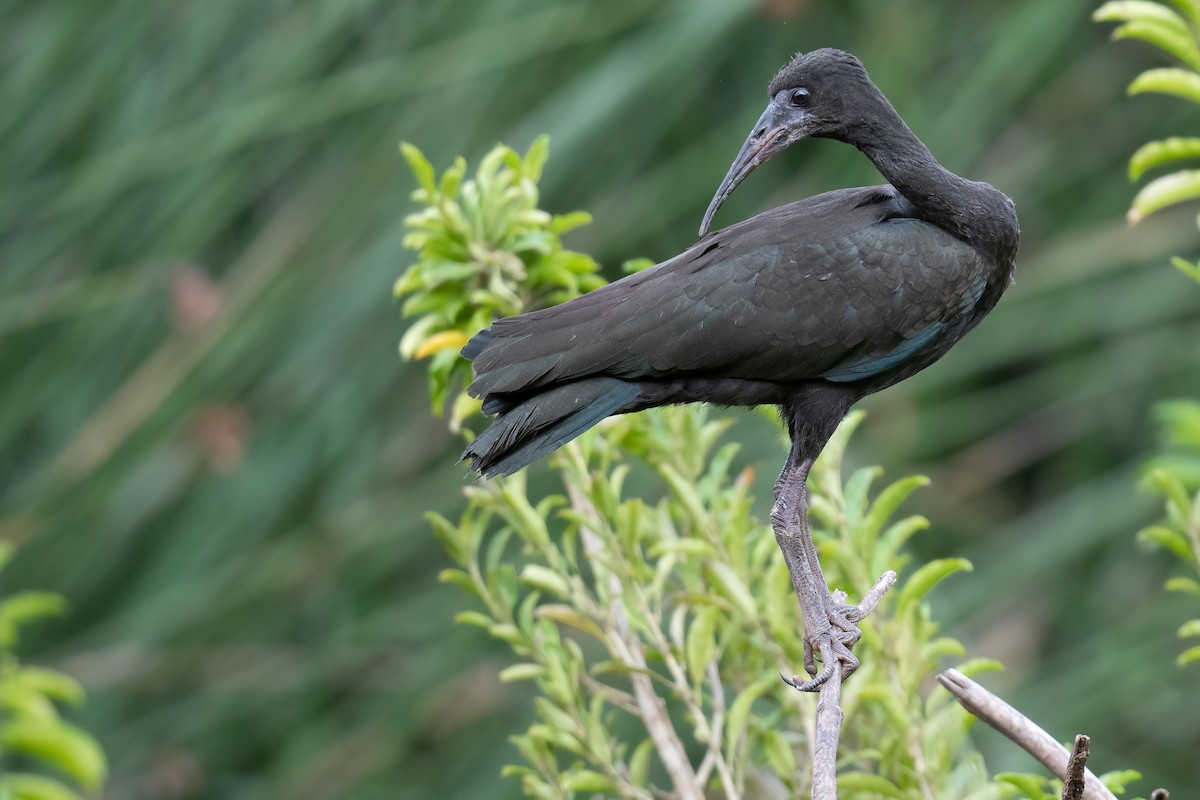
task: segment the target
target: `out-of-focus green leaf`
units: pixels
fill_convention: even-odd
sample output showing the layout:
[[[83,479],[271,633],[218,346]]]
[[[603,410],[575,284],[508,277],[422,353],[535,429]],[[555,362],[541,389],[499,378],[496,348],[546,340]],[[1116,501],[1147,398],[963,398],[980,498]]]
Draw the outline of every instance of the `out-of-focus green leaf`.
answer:
[[[1200,170],[1185,170],[1155,179],[1140,190],[1135,197],[1127,217],[1132,224],[1137,224],[1147,216],[1166,207],[1200,197]]]
[[[518,664],[506,668],[499,673],[499,680],[506,683],[524,680],[528,680],[540,678],[546,675],[546,669],[540,665],[536,664]]]
[[[939,583],[954,573],[962,571],[970,572],[973,568],[968,560],[960,558],[947,558],[933,561],[921,567],[906,581],[900,592],[898,603],[900,609],[908,609],[921,600]]]
[[[1164,51],[1193,69],[1200,69],[1200,51],[1195,40],[1186,29],[1181,31],[1177,26],[1155,19],[1136,19],[1117,26],[1112,35],[1114,39],[1134,39],[1146,42]]]
[[[1123,794],[1127,789],[1127,784],[1141,780],[1143,776],[1140,772],[1133,770],[1121,770],[1105,773],[1098,776],[1101,782],[1112,792],[1118,794]]]
[[[89,788],[98,787],[103,780],[107,769],[104,755],[95,741],[89,734],[65,722],[25,719],[10,720],[0,727],[0,749],[33,757],[53,765]]]
[[[1133,95],[1148,93],[1155,93],[1171,95],[1195,102],[1200,104],[1200,74],[1189,70],[1178,68],[1157,68],[1145,71],[1135,78],[1128,88],[1128,94]]]
[[[1138,149],[1130,159],[1129,168],[1129,180],[1137,180],[1151,169],[1177,161],[1200,158],[1200,137],[1173,137],[1168,139],[1149,142]]]
[[[1181,667],[1194,663],[1200,662],[1200,646],[1195,646],[1186,650],[1177,657],[1177,664]]]
[[[1166,590],[1185,593],[1200,597],[1200,581],[1185,577],[1176,577],[1168,579],[1166,583]]]
[[[1137,538],[1141,541],[1154,544],[1171,552],[1186,562],[1191,563],[1195,558],[1189,543],[1183,534],[1161,525],[1146,527],[1137,533]]]
[[[1191,34],[1187,22],[1178,14],[1160,3],[1149,0],[1113,0],[1105,3],[1093,13],[1093,20],[1099,22],[1130,22],[1134,21],[1161,26],[1179,38],[1188,38]]]
[[[7,800],[81,800],[81,796],[59,781],[39,775],[16,773],[0,774],[0,798]]]
[[[905,800],[908,796],[903,790],[890,781],[877,775],[854,771],[842,772],[838,777],[838,787],[840,791],[867,793],[874,797],[896,798],[898,800]]]

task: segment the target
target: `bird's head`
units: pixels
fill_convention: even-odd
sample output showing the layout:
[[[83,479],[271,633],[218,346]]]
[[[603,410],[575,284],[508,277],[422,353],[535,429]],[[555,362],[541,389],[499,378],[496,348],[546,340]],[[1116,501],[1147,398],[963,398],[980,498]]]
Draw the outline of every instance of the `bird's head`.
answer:
[[[700,230],[701,237],[707,233],[712,217],[741,181],[763,162],[803,138],[818,137],[846,140],[858,121],[857,107],[878,94],[861,62],[853,55],[839,50],[825,48],[797,55],[777,73],[770,83],[768,105],[743,145],[707,209]]]

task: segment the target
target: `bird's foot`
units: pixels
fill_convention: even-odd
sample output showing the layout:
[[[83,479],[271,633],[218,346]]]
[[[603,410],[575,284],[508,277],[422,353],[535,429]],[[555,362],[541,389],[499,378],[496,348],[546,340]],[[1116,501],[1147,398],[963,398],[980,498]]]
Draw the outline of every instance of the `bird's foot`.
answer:
[[[785,683],[799,691],[808,692],[816,691],[832,677],[836,663],[841,665],[841,681],[858,669],[859,661],[851,651],[862,636],[857,624],[871,613],[896,581],[896,573],[890,570],[881,576],[859,604],[847,604],[845,593],[839,590],[831,593],[826,590],[816,603],[809,602],[803,603],[805,620],[804,647],[804,667],[810,678],[781,676]],[[815,656],[820,653],[822,668],[818,673]]]

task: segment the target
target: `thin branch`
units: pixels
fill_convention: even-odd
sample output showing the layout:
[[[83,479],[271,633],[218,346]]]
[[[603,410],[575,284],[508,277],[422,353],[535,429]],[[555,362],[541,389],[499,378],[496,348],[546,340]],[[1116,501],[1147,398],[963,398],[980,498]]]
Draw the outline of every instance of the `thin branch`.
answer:
[[[815,744],[813,750],[812,775],[812,800],[837,800],[837,754],[840,729],[844,715],[840,705],[841,688],[843,677],[841,661],[823,653],[823,658],[834,665],[830,678],[821,686],[816,715]]]
[[[1066,780],[1069,755],[1065,747],[1013,707],[956,670],[947,670],[937,676],[939,683],[948,690],[965,709],[997,730],[1036,758],[1059,779]],[[1090,770],[1085,770],[1085,781],[1080,800],[1117,800],[1114,794],[1108,790]]]
[[[671,781],[679,800],[704,800],[704,791],[693,771],[685,749],[672,724],[664,704],[654,690],[651,679],[646,675],[636,671],[629,674],[640,716]],[[611,598],[610,607],[613,622],[612,629],[608,633],[611,646],[620,660],[640,670],[648,669],[644,650],[635,635],[631,634],[627,615],[621,598],[622,590],[619,579],[609,571],[605,570]],[[603,547],[597,532],[590,527],[599,525],[599,515],[588,499],[568,481],[567,488],[572,507],[590,524],[580,525],[580,532],[586,554],[595,566],[601,562],[596,557]]]
[[[1087,760],[1090,754],[1090,738],[1083,734],[1078,734],[1075,739],[1074,746],[1068,761],[1064,781],[1061,800],[1082,800],[1085,786],[1085,772]]]

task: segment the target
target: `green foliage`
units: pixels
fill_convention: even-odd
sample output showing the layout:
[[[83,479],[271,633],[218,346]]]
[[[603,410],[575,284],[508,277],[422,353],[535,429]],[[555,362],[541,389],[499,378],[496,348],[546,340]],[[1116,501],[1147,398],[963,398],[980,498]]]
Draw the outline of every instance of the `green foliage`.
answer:
[[[1164,549],[1200,573],[1200,400],[1178,400],[1160,404],[1157,409],[1168,451],[1151,464],[1144,483],[1164,500],[1165,517],[1160,523],[1141,529],[1138,539]],[[1155,69],[1144,72],[1130,85],[1130,94],[1149,91],[1170,94],[1200,105],[1200,4],[1194,0],[1173,0],[1179,12],[1153,1],[1127,0],[1105,4],[1093,15],[1097,21],[1123,21],[1114,34],[1119,37],[1134,24],[1142,35],[1128,34],[1134,38],[1142,38],[1184,62],[1186,68]],[[1200,170],[1181,170],[1153,180],[1136,195],[1129,217],[1134,222],[1162,208],[1200,196]],[[1178,137],[1147,143],[1133,155],[1128,169],[1134,181],[1151,168],[1200,157],[1200,139]],[[1190,577],[1175,577],[1167,581],[1168,590],[1200,597],[1200,583]],[[1175,256],[1171,264],[1200,284],[1200,265]],[[1185,622],[1178,630],[1180,638],[1200,638],[1200,618]],[[1180,666],[1200,661],[1200,644],[1187,649],[1177,658]]]
[[[86,790],[99,789],[106,772],[106,762],[100,747],[88,733],[64,721],[60,715],[56,704],[79,705],[85,697],[81,686],[68,676],[50,670],[21,666],[13,653],[22,626],[37,619],[57,615],[65,609],[61,597],[46,593],[24,592],[0,600],[0,797],[4,800],[72,800],[79,797],[76,788]],[[15,770],[11,764],[21,758],[31,766],[40,765],[51,769],[53,776]],[[0,540],[0,570],[11,556],[12,548]]]
[[[1183,67],[1148,69],[1133,80],[1128,90],[1131,95],[1152,92],[1172,95],[1200,105],[1200,7],[1192,0],[1173,0],[1176,10],[1153,0],[1116,0],[1103,4],[1092,16],[1097,22],[1119,22],[1113,34],[1114,39],[1138,39],[1154,45],[1182,63]],[[1159,210],[1200,197],[1200,169],[1181,169],[1150,181],[1135,196],[1128,214],[1129,221],[1136,223]],[[1172,137],[1147,143],[1135,152],[1129,163],[1130,180],[1135,182],[1152,169],[1194,160],[1200,157],[1200,137]],[[1171,262],[1184,274],[1200,283],[1200,265],[1175,257]]]
[[[403,299],[404,316],[420,316],[401,339],[400,352],[406,359],[432,357],[429,370],[431,396],[435,412],[441,412],[456,379],[468,375],[468,364],[457,353],[470,337],[497,317],[515,314],[530,308],[556,304],[602,284],[597,263],[585,255],[564,249],[558,236],[591,220],[584,211],[553,216],[539,209],[537,184],[550,149],[546,136],[537,138],[523,157],[507,146],[497,146],[482,159],[474,178],[463,181],[468,166],[461,156],[438,178],[432,165],[416,147],[404,142],[400,149],[419,185],[412,196],[424,209],[407,217],[405,246],[418,251],[419,258],[394,285],[395,296]],[[464,395],[457,396],[450,421],[456,427],[479,406]]]
[[[1144,481],[1148,488],[1163,499],[1165,515],[1161,521],[1140,531],[1137,538],[1169,552],[1187,566],[1188,572],[1200,575],[1200,401],[1180,400],[1161,404],[1157,410],[1164,433],[1166,452],[1152,463]],[[1189,595],[1200,601],[1200,582],[1190,576],[1171,577],[1166,584],[1167,590]],[[1200,638],[1200,617],[1186,622],[1179,629],[1179,637],[1187,639]],[[1178,658],[1180,666],[1200,662],[1200,643],[1186,649]]]
[[[539,721],[513,740],[527,764],[510,767],[530,797],[565,798],[581,791],[649,799],[662,783],[670,750],[627,723],[649,717],[639,693],[651,688],[675,713],[662,715],[694,755],[688,773],[700,786],[724,786],[728,797],[753,797],[765,785],[793,795],[805,791],[812,698],[800,697],[778,678],[803,661],[802,620],[771,528],[750,514],[749,474],[732,472],[738,446],[718,443],[729,423],[700,408],[657,410],[613,421],[568,446],[554,460],[566,491],[532,501],[522,475],[469,487],[469,510],[458,523],[433,515],[434,528],[458,566],[441,576],[471,594],[483,609],[458,616],[507,643],[521,661],[501,673],[501,681],[533,680]],[[970,720],[942,689],[926,689],[943,656],[963,656],[961,644],[939,635],[924,597],[939,581],[970,565],[956,558],[917,569],[866,625],[858,650],[864,665],[844,690],[846,719],[841,781],[846,797],[997,797],[965,736]],[[815,468],[811,506],[828,579],[853,594],[866,592],[882,568],[903,566],[902,543],[928,525],[919,517],[892,520],[894,511],[924,480],[903,479],[870,496],[877,469],[859,470],[843,485],[839,474],[844,447],[861,414],[850,417]],[[973,673],[998,666],[980,660],[962,666]]]

